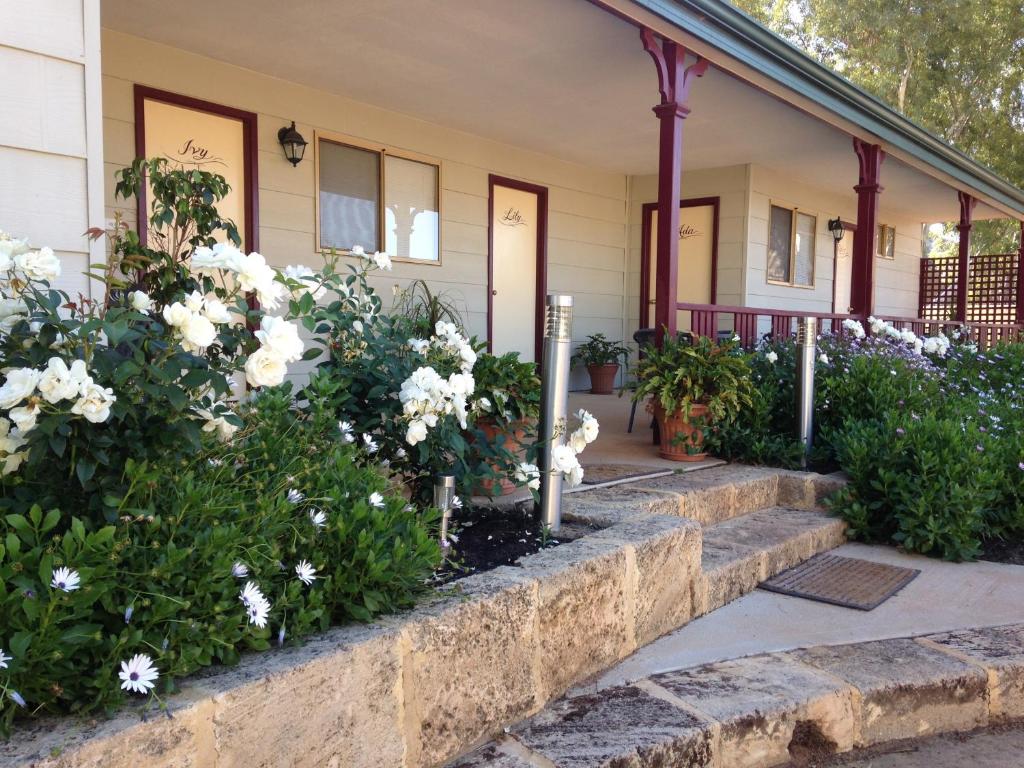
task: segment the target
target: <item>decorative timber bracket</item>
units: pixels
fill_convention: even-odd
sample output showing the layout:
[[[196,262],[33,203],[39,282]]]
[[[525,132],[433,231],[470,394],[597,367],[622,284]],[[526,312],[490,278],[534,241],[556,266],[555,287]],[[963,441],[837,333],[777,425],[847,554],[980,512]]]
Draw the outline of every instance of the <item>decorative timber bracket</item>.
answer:
[[[640,33],[644,48],[654,61],[658,76],[661,104],[655,108],[656,114],[659,109],[668,106],[675,106],[681,113],[683,117],[689,113],[688,100],[690,89],[695,79],[704,75],[709,66],[709,61],[698,56],[696,61],[688,66],[685,65],[686,50],[682,45],[664,38],[659,46],[655,32],[648,28],[643,28]]]

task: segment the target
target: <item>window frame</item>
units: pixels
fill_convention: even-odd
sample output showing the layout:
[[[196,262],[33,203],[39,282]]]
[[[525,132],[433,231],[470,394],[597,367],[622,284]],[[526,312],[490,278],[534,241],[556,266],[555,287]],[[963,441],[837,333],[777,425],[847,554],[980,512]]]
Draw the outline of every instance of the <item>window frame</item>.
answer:
[[[766,283],[772,285],[809,290],[814,290],[816,286],[817,239],[818,235],[817,226],[818,214],[793,205],[770,200],[769,206],[766,260]],[[777,208],[789,211],[791,215],[789,253],[789,269],[790,281],[785,281],[774,279],[769,276],[768,261],[770,257],[771,238],[772,208]],[[810,217],[814,220],[811,256],[810,282],[806,284],[797,283],[793,281],[796,274],[796,252],[797,218],[798,214]]]
[[[876,227],[875,257],[887,261],[895,261],[896,255],[895,247],[896,237],[896,231],[895,227],[881,223],[880,222]],[[887,232],[892,232],[892,237],[893,251],[892,256],[888,256],[886,245],[885,247],[886,240],[885,236]]]
[[[442,248],[444,223],[442,194],[443,188],[443,163],[439,158],[335,132],[316,130],[314,134],[314,197],[315,201],[314,244],[316,253],[323,254],[333,252],[346,256],[353,255],[350,249],[333,249],[322,246],[321,233],[320,172],[320,141],[325,141],[375,153],[379,155],[378,172],[379,203],[377,215],[377,240],[382,251],[385,247],[386,239],[385,223],[387,194],[385,160],[388,155],[406,160],[433,166],[437,169],[437,183],[436,192],[438,221],[437,226],[437,259],[431,260],[391,256],[392,262],[441,267],[443,258]]]

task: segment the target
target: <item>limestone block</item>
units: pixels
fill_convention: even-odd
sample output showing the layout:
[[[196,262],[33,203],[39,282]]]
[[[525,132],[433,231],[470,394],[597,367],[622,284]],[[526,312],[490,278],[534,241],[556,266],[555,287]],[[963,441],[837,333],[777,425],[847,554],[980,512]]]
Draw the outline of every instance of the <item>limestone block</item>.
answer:
[[[592,541],[617,541],[632,547],[635,555],[636,572],[634,601],[635,607],[634,619],[637,645],[642,646],[688,622],[695,614],[695,604],[700,604],[701,568],[701,526],[694,521],[679,517],[654,516],[618,525],[592,535]]]
[[[1024,624],[978,629],[967,629],[923,638],[924,643],[933,643],[965,659],[984,665],[989,674],[989,717],[995,720],[1024,718]]]
[[[665,768],[669,766],[700,768],[714,765],[712,724],[632,686],[604,689],[596,694],[564,699],[553,704],[531,720],[512,729],[513,735],[527,747],[545,758],[559,768]]]
[[[765,553],[753,546],[732,542],[726,537],[710,535],[715,529],[708,529],[702,545],[702,567],[705,578],[704,595],[704,603],[698,605],[700,615],[718,608],[752,591],[764,579],[765,565]]]
[[[592,536],[543,551],[520,559],[524,576],[538,581],[537,654],[541,688],[545,699],[561,694],[570,686],[623,658],[635,649],[634,563],[630,547],[613,540],[599,540]]]
[[[814,478],[818,476],[813,473],[785,470],[780,470],[778,476],[778,486],[777,505],[785,508],[808,510],[814,509],[816,504]]]
[[[664,515],[681,515],[681,497],[678,493],[662,490],[650,490],[632,482],[618,485],[585,490],[563,496],[563,516],[567,519],[590,523],[602,527],[618,523],[629,519],[653,514]]]
[[[825,671],[853,685],[860,693],[860,743],[866,745],[953,731],[965,731],[987,724],[986,682],[987,677],[984,671],[909,639],[894,639],[839,646],[821,646],[791,653],[794,658]]]
[[[401,704],[401,667],[397,632],[385,626],[353,626],[333,630],[299,647],[245,657],[239,666],[203,682],[215,691],[213,728],[218,768],[297,768],[401,765],[405,758]]]
[[[732,768],[759,768],[787,763],[791,759],[790,746],[808,733],[815,733],[819,750],[837,752],[849,750],[855,742],[852,688],[790,658],[773,654],[732,660],[654,676],[651,680],[693,708],[721,723],[720,738],[720,764]]]
[[[537,689],[535,672],[537,612],[537,583],[518,568],[504,567],[458,581],[456,593],[448,600],[412,612],[403,622],[404,664],[404,690],[409,746],[408,766],[435,766],[472,744],[536,710],[543,702]],[[558,546],[555,551],[575,545]]]

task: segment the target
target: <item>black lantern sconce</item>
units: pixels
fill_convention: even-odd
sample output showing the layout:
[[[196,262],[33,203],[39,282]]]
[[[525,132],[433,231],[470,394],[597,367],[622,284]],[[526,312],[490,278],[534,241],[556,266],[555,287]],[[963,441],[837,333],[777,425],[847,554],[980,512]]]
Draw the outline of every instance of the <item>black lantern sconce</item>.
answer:
[[[828,221],[828,230],[831,232],[836,243],[840,242],[844,236],[845,230],[842,220],[838,217]]]
[[[289,127],[284,127],[279,130],[278,137],[287,159],[293,166],[297,166],[303,158],[307,142],[301,134],[296,129],[294,120]]]

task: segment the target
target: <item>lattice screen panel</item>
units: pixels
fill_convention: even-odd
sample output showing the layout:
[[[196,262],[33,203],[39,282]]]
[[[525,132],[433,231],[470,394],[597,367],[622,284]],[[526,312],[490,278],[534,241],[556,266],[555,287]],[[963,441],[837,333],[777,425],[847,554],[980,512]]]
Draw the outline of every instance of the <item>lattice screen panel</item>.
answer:
[[[995,254],[978,256],[972,259],[968,289],[967,321],[995,324],[1016,323],[1016,298],[1018,274],[1018,254]],[[925,259],[921,263],[919,302],[919,317],[931,320],[952,320],[956,317],[958,256]]]
[[[923,319],[934,320],[955,320],[957,300],[957,275],[959,258],[954,256],[924,259],[921,262],[918,316]]]

